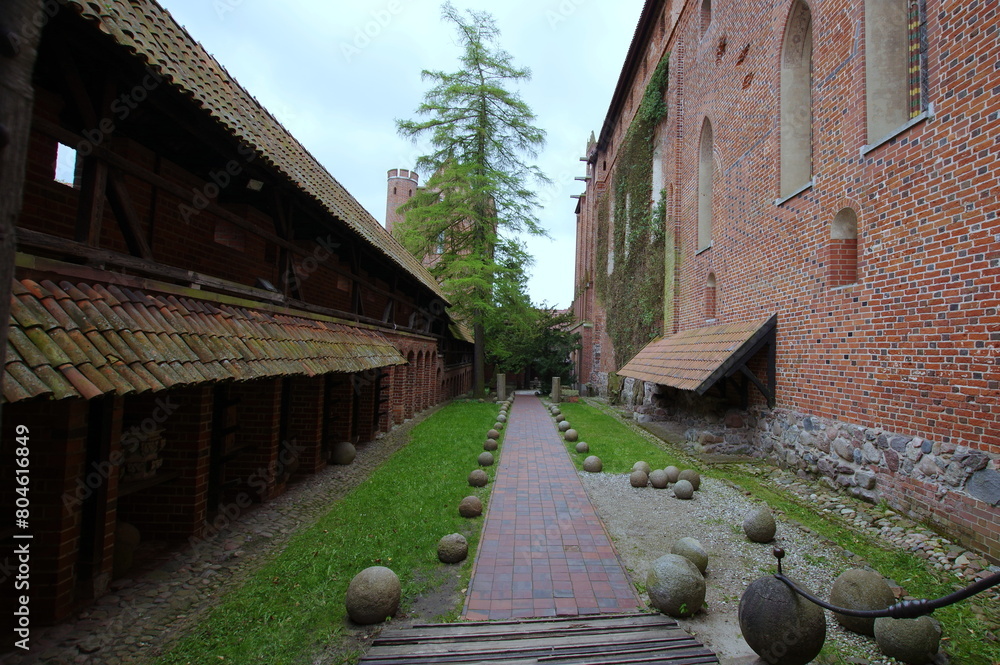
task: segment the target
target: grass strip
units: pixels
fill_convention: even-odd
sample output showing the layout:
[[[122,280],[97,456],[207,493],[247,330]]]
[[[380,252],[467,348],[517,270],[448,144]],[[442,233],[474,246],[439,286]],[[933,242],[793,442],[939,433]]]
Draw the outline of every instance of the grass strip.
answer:
[[[279,665],[312,661],[310,657],[344,634],[349,626],[344,602],[347,586],[355,574],[367,567],[379,564],[393,569],[401,579],[404,608],[407,600],[426,590],[446,567],[437,560],[437,540],[450,533],[463,533],[469,541],[469,556],[460,569],[467,583],[483,519],[467,520],[458,515],[458,505],[463,497],[475,494],[486,504],[496,466],[485,468],[491,482],[484,488],[470,488],[466,478],[478,466],[476,458],[499,409],[494,403],[454,402],[412,429],[410,442],[374,471],[369,479],[335,505],[313,525],[292,537],[286,548],[241,587],[228,593],[197,628],[157,661],[161,665],[215,662]]]
[[[588,455],[595,455],[601,459],[604,473],[630,473],[636,461],[647,461],[654,470],[673,465],[683,469],[691,465],[684,462],[682,457],[652,444],[646,437],[630,428],[627,424],[583,402],[559,404],[561,412],[579,434],[579,440],[587,443],[590,449],[586,454],[575,453],[575,443],[566,443],[579,470]]]
[[[635,461],[646,460],[654,469],[673,464],[681,468],[691,467],[715,478],[728,480],[784,516],[814,531],[824,538],[860,556],[875,570],[887,578],[894,580],[911,595],[920,598],[936,598],[963,587],[965,583],[945,576],[932,568],[923,560],[902,549],[882,546],[876,539],[845,524],[842,520],[817,512],[815,507],[804,502],[794,495],[780,490],[739,466],[732,464],[703,468],[679,451],[672,451],[670,442],[654,441],[598,407],[582,403],[559,404],[562,412],[589,445],[591,453],[601,457],[605,472],[620,473],[630,471]],[[944,630],[943,645],[953,662],[974,665],[1000,665],[1000,646],[987,620],[996,621],[998,614],[997,603],[980,596],[936,611],[933,616],[941,622]],[[574,454],[574,461],[580,469],[585,455]],[[856,501],[844,496],[845,504]],[[793,577],[795,571],[786,571]]]

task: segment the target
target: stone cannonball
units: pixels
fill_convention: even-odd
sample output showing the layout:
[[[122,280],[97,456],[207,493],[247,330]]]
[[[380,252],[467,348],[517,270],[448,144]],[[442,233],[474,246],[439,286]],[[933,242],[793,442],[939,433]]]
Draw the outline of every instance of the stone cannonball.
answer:
[[[559,414],[554,416],[554,418],[557,423],[565,421],[567,419],[561,414]]]
[[[564,436],[565,441],[570,442],[575,442],[579,437],[578,432],[574,429],[569,429],[565,431]]]
[[[500,432],[496,429],[490,429],[487,434],[487,438],[498,440],[500,437]]]
[[[559,422],[558,427],[559,431],[565,432],[571,428],[569,421],[564,420]]]
[[[649,481],[653,488],[662,489],[668,487],[668,478],[666,472],[663,470],[654,470],[649,475]]]
[[[586,458],[583,464],[584,471],[595,473],[601,472],[602,468],[602,462],[599,457],[593,455]]]
[[[675,554],[666,554],[657,559],[651,566],[647,576],[646,584],[651,604],[664,614],[674,617],[684,617],[692,615],[700,609],[704,603],[706,588],[704,577],[695,565],[688,558]]]
[[[700,474],[696,471],[689,469],[685,469],[678,474],[678,480],[687,480],[692,486],[695,491],[699,490],[701,481]]]
[[[468,477],[468,482],[470,486],[477,487],[484,487],[488,482],[488,477],[485,471],[481,469],[471,471]]]
[[[352,463],[356,456],[356,448],[352,443],[344,441],[334,444],[329,454],[329,461],[334,464],[341,465],[348,465]]]
[[[589,452],[589,445],[585,442],[581,441],[576,444],[575,448],[576,452],[581,453],[585,453]]]
[[[743,530],[746,535],[751,541],[759,543],[768,543],[773,540],[776,532],[776,524],[770,510],[765,506],[761,506],[752,510],[745,518],[743,524]]]
[[[500,413],[497,417],[496,421],[502,423],[500,424],[505,424],[507,420],[506,414]]]
[[[895,596],[883,577],[877,572],[861,569],[850,569],[838,576],[831,588],[829,602],[836,606],[849,609],[864,610],[884,609],[895,603]],[[874,636],[874,620],[833,613],[834,618],[846,629],[857,633]]]
[[[465,537],[458,533],[454,533],[445,536],[440,539],[437,549],[438,557],[441,562],[450,564],[460,562],[466,560],[468,553],[468,544]]]
[[[649,482],[647,473],[640,469],[638,469],[631,472],[630,477],[630,483],[632,487],[639,488],[645,488]]]
[[[795,593],[781,581],[769,575],[752,582],[742,595],[738,611],[738,618],[742,634],[748,645],[769,665],[805,665],[813,660],[822,649],[826,634],[826,623],[823,609]]]
[[[671,553],[683,556],[691,561],[698,569],[704,575],[708,564],[708,555],[699,541],[692,537],[684,537],[677,541],[671,549]]]
[[[365,625],[379,623],[394,615],[398,609],[401,596],[401,586],[397,575],[390,569],[379,565],[362,570],[351,581],[346,592],[346,608],[349,616],[356,623]]]
[[[874,635],[879,648],[884,654],[909,665],[925,665],[931,662],[938,651],[942,631],[939,622],[928,616],[923,616],[916,619],[877,618],[874,623]]]
[[[678,480],[680,472],[680,468],[671,465],[664,469],[667,475],[669,483],[674,483]]]
[[[553,406],[551,409],[552,416],[556,416],[561,415],[561,411],[559,407]]]
[[[498,447],[498,443],[495,439],[487,438],[483,445],[483,449],[487,451],[496,451]]]
[[[675,498],[687,500],[693,498],[694,490],[690,482],[686,480],[679,480],[673,487]]]
[[[633,464],[632,470],[641,470],[645,472],[647,476],[652,472],[652,468],[647,462],[643,461],[638,461]]]
[[[494,423],[493,430],[500,431],[502,431],[504,427],[504,423],[498,421]],[[497,437],[491,437],[494,438],[499,438]]]
[[[482,466],[492,466],[494,463],[494,455],[490,452],[482,452],[478,457],[478,463]]]
[[[476,496],[472,495],[464,498],[459,505],[459,514],[463,517],[468,518],[472,518],[480,516],[483,510],[483,506],[481,500]]]

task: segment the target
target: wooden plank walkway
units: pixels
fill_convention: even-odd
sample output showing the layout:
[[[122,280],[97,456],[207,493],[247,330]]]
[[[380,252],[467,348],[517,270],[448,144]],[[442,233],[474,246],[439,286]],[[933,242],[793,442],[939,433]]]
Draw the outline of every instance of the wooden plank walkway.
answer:
[[[360,663],[364,665],[456,665],[478,663],[493,665],[659,665],[690,665],[720,663],[716,655],[680,628],[674,620],[662,615],[633,613],[622,615],[600,615],[484,622],[465,622],[450,624],[422,624],[408,628],[388,629],[379,636]]]

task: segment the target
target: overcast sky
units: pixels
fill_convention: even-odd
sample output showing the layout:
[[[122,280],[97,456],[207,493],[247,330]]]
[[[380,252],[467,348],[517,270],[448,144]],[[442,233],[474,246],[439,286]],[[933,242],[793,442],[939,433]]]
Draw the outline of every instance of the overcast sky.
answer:
[[[384,223],[387,169],[412,167],[422,148],[396,134],[395,119],[411,119],[429,84],[420,78],[421,69],[456,71],[460,53],[453,27],[440,21],[440,2],[433,0],[261,0],[160,0],[163,6],[343,184],[379,221]],[[514,56],[515,65],[531,68],[533,79],[519,90],[537,116],[537,124],[547,132],[547,143],[537,162],[554,184],[540,192],[539,220],[552,239],[530,238],[529,250],[535,259],[528,288],[533,301],[566,308],[572,301],[575,243],[575,202],[569,195],[582,193],[584,184],[573,177],[585,175],[582,158],[590,131],[599,133],[644,1],[640,0],[509,0],[505,2],[454,0],[456,8],[489,9],[501,30],[501,45]]]

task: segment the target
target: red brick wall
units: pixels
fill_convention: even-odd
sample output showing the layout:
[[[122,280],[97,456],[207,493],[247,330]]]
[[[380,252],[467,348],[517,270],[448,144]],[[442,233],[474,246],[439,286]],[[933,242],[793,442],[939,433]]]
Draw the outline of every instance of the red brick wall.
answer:
[[[1000,456],[1000,381],[996,381],[996,358],[1000,352],[998,198],[992,194],[1000,150],[995,97],[1000,71],[988,64],[990,54],[1000,52],[999,18],[978,6],[927,0],[928,88],[934,115],[866,153],[865,14],[862,0],[813,0],[812,187],[779,204],[780,55],[791,3],[717,3],[704,37],[697,3],[686,2],[675,32],[636,47],[653,63],[670,51],[669,112],[662,129],[667,215],[678,242],[676,328],[687,329],[704,326],[706,278],[714,272],[720,286],[717,313],[720,323],[758,319],[777,312],[777,397],[779,407]],[[697,206],[700,128],[707,117],[713,125],[715,169],[713,247],[698,253]],[[611,142],[597,155],[597,165],[618,168],[615,151],[631,119],[652,67],[646,67],[616,123]],[[857,240],[830,240],[834,217],[847,207],[857,216]],[[611,357],[598,312],[594,314],[603,360]],[[596,188],[606,173],[599,168],[597,179],[588,185],[588,207],[596,211]],[[894,475],[888,485],[899,501],[909,481]],[[947,515],[925,502],[925,512]],[[996,524],[976,522],[996,535]]]

